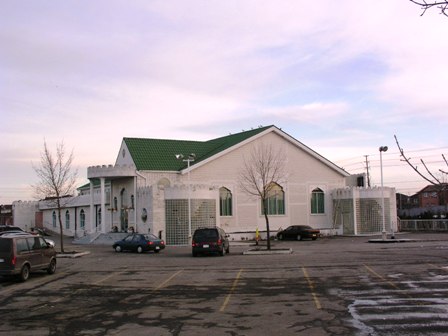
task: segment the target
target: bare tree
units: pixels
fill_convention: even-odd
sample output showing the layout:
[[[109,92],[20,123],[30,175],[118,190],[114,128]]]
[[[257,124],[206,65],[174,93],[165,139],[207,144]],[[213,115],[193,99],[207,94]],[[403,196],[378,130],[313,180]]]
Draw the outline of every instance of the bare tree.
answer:
[[[267,249],[270,250],[270,230],[268,212],[268,200],[272,192],[276,186],[281,185],[285,179],[285,164],[283,151],[279,150],[275,151],[272,146],[261,143],[253,148],[248,158],[244,158],[244,164],[239,177],[239,184],[242,191],[248,195],[260,200],[263,208],[263,213],[266,221],[267,241]]]
[[[435,7],[440,9],[440,13],[446,16],[448,16],[448,0],[442,1],[432,1],[418,0],[420,1],[414,0],[410,0],[411,2],[420,6],[422,6],[421,7],[423,11],[421,15],[422,16],[425,14],[428,9]]]
[[[436,176],[436,174],[430,170],[424,160],[420,158],[420,161],[424,168],[427,173],[423,173],[419,171],[418,167],[411,162],[411,158],[406,156],[403,149],[400,145],[398,139],[396,135],[394,135],[395,140],[400,153],[400,157],[402,157],[405,162],[419,175],[425,180],[431,184],[435,185],[439,185],[443,184],[445,179],[442,177],[448,177],[448,172],[441,169],[438,170],[441,174],[442,178]],[[448,162],[442,153],[442,158],[448,167]]]
[[[40,164],[33,167],[39,179],[38,183],[32,186],[36,196],[47,201],[51,205],[55,206],[57,210],[59,222],[61,247],[61,252],[64,252],[63,235],[63,229],[61,213],[61,209],[66,205],[69,198],[74,193],[77,176],[77,170],[73,170],[72,166],[74,158],[73,151],[67,156],[65,146],[63,142],[57,144],[55,155],[50,151],[44,139],[44,148],[40,155]]]
[[[421,177],[432,185],[436,186],[443,201],[445,196],[444,191],[447,189],[448,185],[445,181],[447,180],[448,176],[448,172],[442,169],[439,169],[439,173],[430,170],[428,166],[423,159],[419,159],[421,163],[424,168],[424,172],[420,171],[417,165],[415,165],[411,162],[411,158],[405,155],[404,149],[400,145],[398,139],[396,135],[394,135],[395,140],[400,153],[400,157]],[[448,168],[448,162],[444,154],[442,154],[442,157]]]

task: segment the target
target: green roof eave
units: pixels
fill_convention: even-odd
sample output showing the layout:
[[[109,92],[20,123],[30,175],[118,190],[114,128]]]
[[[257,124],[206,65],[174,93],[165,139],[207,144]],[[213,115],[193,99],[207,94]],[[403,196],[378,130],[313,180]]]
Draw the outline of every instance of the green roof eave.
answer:
[[[164,171],[180,171],[186,167],[187,163],[181,160],[176,160],[176,154],[188,155],[192,153],[196,154],[196,160],[190,164],[192,165],[207,159],[256,135],[271,127],[267,126],[210,140],[208,141],[196,141],[174,140],[135,138],[125,138],[123,139],[131,155],[137,170]]]

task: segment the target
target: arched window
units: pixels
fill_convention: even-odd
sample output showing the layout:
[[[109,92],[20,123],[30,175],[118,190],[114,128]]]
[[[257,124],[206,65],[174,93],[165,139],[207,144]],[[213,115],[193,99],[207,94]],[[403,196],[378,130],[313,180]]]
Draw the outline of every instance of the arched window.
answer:
[[[220,198],[220,216],[232,216],[232,194],[230,190],[222,186],[219,190]]]
[[[325,206],[324,202],[325,196],[323,191],[319,188],[316,188],[312,191],[311,196],[311,214],[324,214],[325,212]]]
[[[80,228],[83,229],[85,228],[85,211],[82,209],[81,208],[80,215]]]
[[[277,184],[273,184],[270,188],[267,199],[266,200],[266,204],[267,214],[270,215],[283,215],[285,214],[285,210],[284,193],[283,188]],[[262,214],[264,214],[264,208],[262,203]]]
[[[127,208],[127,193],[125,189],[123,188],[120,193],[120,197],[121,207],[122,209]]]
[[[56,221],[57,223],[56,213],[57,212],[53,211],[52,216],[52,221],[53,227],[56,227],[57,226]]]
[[[99,207],[97,211],[97,224],[98,226],[101,225],[101,216],[102,218],[101,213],[101,207]]]
[[[66,210],[65,217],[65,225],[66,229],[70,229],[70,215],[69,210]]]

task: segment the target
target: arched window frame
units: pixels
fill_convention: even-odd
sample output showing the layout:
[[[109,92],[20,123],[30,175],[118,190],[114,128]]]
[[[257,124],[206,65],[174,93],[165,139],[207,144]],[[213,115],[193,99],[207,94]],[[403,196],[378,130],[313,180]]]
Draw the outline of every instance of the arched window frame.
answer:
[[[101,224],[101,218],[102,220],[101,216],[102,218],[101,213],[101,207],[98,207],[97,214],[97,225],[100,226]]]
[[[312,190],[311,195],[311,214],[324,214],[325,212],[325,195],[324,191],[320,188],[316,188]]]
[[[66,210],[65,215],[65,227],[66,229],[70,229],[70,214],[69,210]]]
[[[266,199],[267,204],[266,205],[268,215],[285,215],[285,199],[284,192],[283,188],[279,185],[274,182],[268,193],[268,197]],[[261,204],[262,214],[264,214],[264,209],[263,204]]]
[[[233,215],[232,202],[232,193],[229,189],[225,187],[221,187],[219,190],[220,204],[219,203],[220,209],[220,216],[231,216]]]
[[[57,212],[53,211],[52,216],[52,223],[54,228],[56,228],[57,224],[57,220],[56,213]]]
[[[85,218],[85,213],[84,209],[81,209],[80,214],[80,228],[83,229],[85,228],[85,222],[86,216]]]

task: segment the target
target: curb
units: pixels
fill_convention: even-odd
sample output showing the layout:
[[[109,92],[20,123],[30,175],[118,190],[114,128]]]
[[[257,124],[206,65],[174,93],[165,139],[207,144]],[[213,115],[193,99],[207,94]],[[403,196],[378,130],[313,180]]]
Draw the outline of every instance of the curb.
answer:
[[[411,239],[375,239],[371,239],[367,241],[370,243],[395,243],[412,242],[416,242],[419,240]]]
[[[57,258],[77,258],[91,253],[88,251],[84,251],[86,252],[69,253],[57,253]]]
[[[248,250],[243,252],[243,255],[265,255],[284,254],[292,254],[293,252],[294,251],[290,248],[286,249],[273,249],[269,250],[265,249],[258,249]]]

